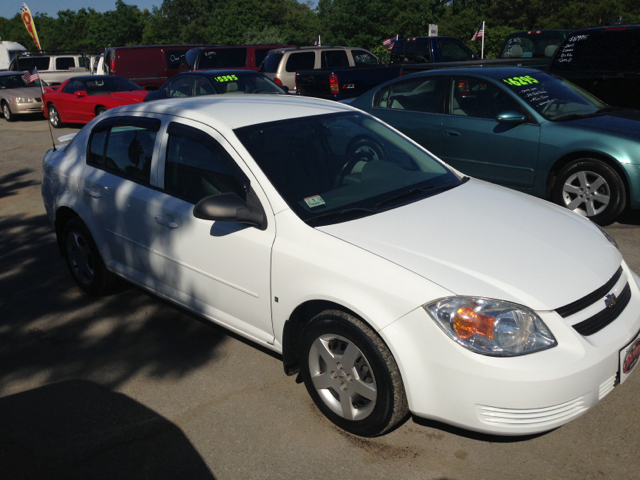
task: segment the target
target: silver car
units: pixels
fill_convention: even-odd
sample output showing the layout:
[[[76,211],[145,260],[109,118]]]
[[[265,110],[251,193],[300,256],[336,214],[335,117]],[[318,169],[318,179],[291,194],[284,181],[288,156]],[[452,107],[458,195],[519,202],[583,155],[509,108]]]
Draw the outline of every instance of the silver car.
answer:
[[[4,118],[10,122],[16,120],[16,115],[25,114],[42,113],[42,109],[41,96],[42,92],[39,79],[28,84],[23,77],[24,73],[20,72],[0,72],[0,105]]]

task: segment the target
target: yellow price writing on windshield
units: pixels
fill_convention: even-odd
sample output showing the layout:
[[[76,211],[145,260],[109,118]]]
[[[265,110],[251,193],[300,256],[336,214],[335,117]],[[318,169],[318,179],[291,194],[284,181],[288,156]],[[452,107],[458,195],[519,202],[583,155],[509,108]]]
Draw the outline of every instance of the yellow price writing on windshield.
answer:
[[[519,86],[537,83],[539,83],[538,81],[530,76],[526,75],[528,76],[522,76],[514,77],[503,79],[503,82],[513,86]]]
[[[215,81],[220,82],[226,82],[233,81],[237,81],[238,79],[236,75],[223,75],[225,76],[221,76],[215,77]]]

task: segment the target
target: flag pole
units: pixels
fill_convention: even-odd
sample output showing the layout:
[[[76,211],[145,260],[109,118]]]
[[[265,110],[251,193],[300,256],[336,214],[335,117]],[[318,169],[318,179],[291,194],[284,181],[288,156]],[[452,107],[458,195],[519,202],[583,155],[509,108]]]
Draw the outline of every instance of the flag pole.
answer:
[[[43,80],[40,78],[36,68],[34,65],[34,70],[37,75],[38,75],[38,79],[36,79],[40,82],[41,94],[42,94],[41,99],[43,107],[43,109],[45,108],[43,94],[44,96]],[[49,119],[47,122],[49,128],[50,134],[52,141],[53,151],[57,151],[51,127],[51,123]]]
[[[483,21],[482,26],[482,40],[481,55],[481,59],[484,59],[484,41],[486,33],[485,26],[485,21]]]

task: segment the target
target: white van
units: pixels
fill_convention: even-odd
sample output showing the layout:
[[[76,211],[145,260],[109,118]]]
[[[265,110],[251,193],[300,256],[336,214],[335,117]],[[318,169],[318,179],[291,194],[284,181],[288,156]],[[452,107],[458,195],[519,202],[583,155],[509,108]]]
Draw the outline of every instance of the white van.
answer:
[[[0,41],[0,71],[5,71],[9,70],[10,62],[20,53],[28,51],[24,46],[15,42],[5,41]]]

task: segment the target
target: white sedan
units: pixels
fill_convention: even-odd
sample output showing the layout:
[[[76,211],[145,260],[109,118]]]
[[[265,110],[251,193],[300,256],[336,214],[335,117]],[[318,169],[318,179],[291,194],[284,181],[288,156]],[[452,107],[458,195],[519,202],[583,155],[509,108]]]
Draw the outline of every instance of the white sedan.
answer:
[[[344,430],[363,436],[381,435],[412,414],[482,432],[516,436],[550,430],[582,415],[627,378],[640,357],[640,278],[627,267],[613,239],[593,223],[565,209],[515,191],[463,176],[386,124],[349,106],[307,98],[272,96],[268,98],[211,97],[146,103],[113,109],[92,121],[68,144],[45,155],[42,190],[46,211],[56,230],[60,250],[78,287],[90,295],[106,294],[121,277],[281,354],[286,374],[300,373],[312,398],[325,415]]]

